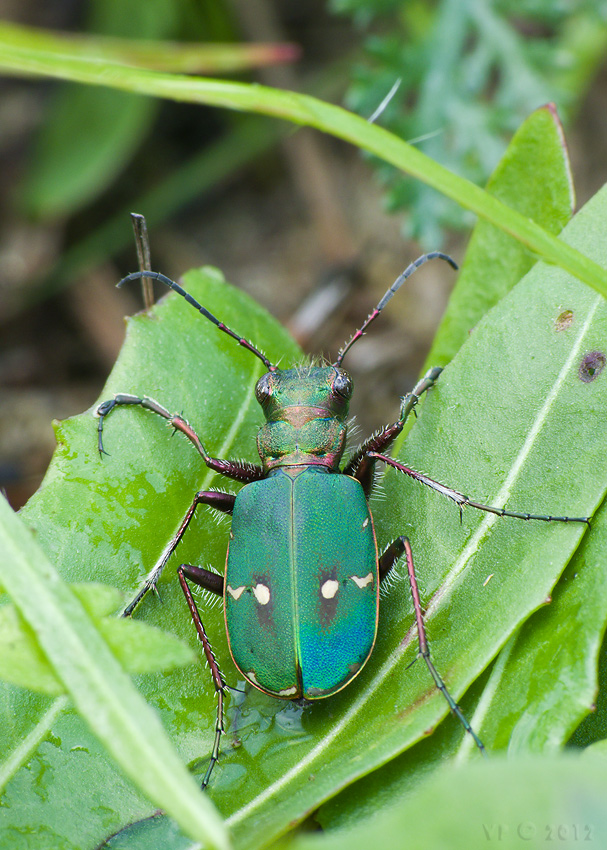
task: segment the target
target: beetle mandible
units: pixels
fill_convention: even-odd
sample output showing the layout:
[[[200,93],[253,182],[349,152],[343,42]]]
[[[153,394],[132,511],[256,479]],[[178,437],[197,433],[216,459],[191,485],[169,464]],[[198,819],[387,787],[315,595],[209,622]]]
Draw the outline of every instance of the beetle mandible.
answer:
[[[506,517],[532,520],[588,523],[588,518],[557,517],[510,511],[483,504],[404,465],[385,454],[422,396],[436,381],[442,369],[430,369],[401,403],[399,418],[364,441],[341,467],[346,442],[349,402],[354,388],[351,378],[341,365],[345,356],[410,275],[425,262],[438,257],[457,269],[454,260],[440,251],[422,255],[401,274],[330,365],[278,369],[250,342],[220,321],[173,280],[157,272],[142,271],[126,276],[118,285],[144,277],[160,281],[184,297],[199,312],[263,362],[267,370],[257,382],[256,396],[266,418],[256,441],[262,465],[211,457],[194,429],[181,415],[173,414],[152,398],[122,393],[98,405],[98,450],[104,454],[102,435],[106,417],[118,406],[137,405],[162,417],[190,440],[210,470],[246,485],[236,495],[215,491],[199,491],[177,530],[123,615],[129,617],[149,590],[154,589],[164,567],[184,535],[198,505],[207,505],[233,516],[224,576],[197,566],[181,564],[178,577],[207,660],[218,697],[216,729],[210,762],[201,786],[206,788],[218,757],[223,724],[223,698],[226,685],[215,658],[188,581],[223,597],[229,650],[237,668],[252,686],[276,698],[309,701],[329,697],[345,687],[358,675],[372,653],[377,635],[380,585],[403,554],[407,565],[419,642],[419,652],[449,706],[482,753],[485,749],[446,687],[431,659],[410,543],[404,535],[396,538],[379,554],[368,501],[378,460],[455,501],[461,511],[465,505]]]

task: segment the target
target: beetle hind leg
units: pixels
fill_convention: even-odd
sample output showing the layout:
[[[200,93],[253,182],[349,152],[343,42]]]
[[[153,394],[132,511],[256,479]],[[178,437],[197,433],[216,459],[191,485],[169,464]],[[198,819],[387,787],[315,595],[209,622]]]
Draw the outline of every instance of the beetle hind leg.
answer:
[[[463,508],[469,507],[501,517],[508,517],[527,521],[532,520],[548,522],[581,523],[590,526],[590,517],[576,517],[533,514],[527,512],[511,511],[501,507],[500,508],[475,501],[462,493],[440,483],[419,472],[408,467],[391,457],[373,450],[368,453],[367,457],[375,461],[379,460],[404,474],[452,500],[459,508],[461,520]]]
[[[392,568],[402,554],[405,553],[408,574],[417,628],[419,645],[418,656],[423,658],[437,688],[442,694],[448,704],[451,711],[457,718],[467,733],[470,734],[482,755],[486,755],[485,747],[456,702],[449,692],[443,680],[432,661],[425,627],[424,618],[415,571],[412,552],[409,540],[404,535],[391,542],[379,559],[379,570],[381,582],[389,575]]]
[[[178,577],[209,667],[217,696],[217,711],[214,741],[209,764],[201,785],[202,791],[207,787],[214,767],[218,760],[221,736],[224,731],[224,695],[226,684],[209,641],[195,601],[186,579],[189,579],[199,586],[219,596],[223,595],[223,576],[193,565],[182,564],[178,569]]]

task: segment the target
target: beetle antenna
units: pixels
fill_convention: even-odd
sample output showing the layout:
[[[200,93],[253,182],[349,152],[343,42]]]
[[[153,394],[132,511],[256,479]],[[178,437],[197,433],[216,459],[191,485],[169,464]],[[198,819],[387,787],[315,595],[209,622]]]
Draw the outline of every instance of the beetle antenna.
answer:
[[[235,332],[222,322],[197,301],[177,283],[161,273],[145,270],[130,274],[118,282],[117,287],[121,287],[126,282],[143,278],[148,278],[161,282],[181,295],[189,303],[221,330],[236,340],[238,344],[250,351],[259,358],[270,372],[276,371],[277,367],[246,339]]]
[[[458,266],[450,256],[441,252],[435,251],[421,256],[407,267],[398,277],[382,298],[378,304],[369,315],[361,327],[354,333],[346,344],[341,348],[335,361],[334,366],[340,366],[346,354],[356,341],[361,338],[369,326],[379,314],[400,288],[405,281],[421,266],[430,260],[438,258],[447,262],[453,269],[457,270]]]

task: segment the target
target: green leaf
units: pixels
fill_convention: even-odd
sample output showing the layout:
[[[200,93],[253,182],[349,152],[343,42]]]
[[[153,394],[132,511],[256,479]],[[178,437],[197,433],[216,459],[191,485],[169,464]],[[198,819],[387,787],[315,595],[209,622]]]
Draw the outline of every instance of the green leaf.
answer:
[[[509,753],[554,751],[562,746],[582,719],[594,708],[597,689],[597,665],[602,636],[607,625],[607,584],[597,566],[603,558],[607,541],[607,503],[603,504],[592,520],[592,533],[585,538],[550,597],[549,603],[533,615],[503,649],[493,668],[474,719],[482,738],[493,749],[507,748]]]
[[[33,633],[20,618],[15,607],[9,604],[0,608],[0,679],[42,693],[53,695],[60,695],[66,693],[63,683],[55,674],[51,665],[42,651]]]
[[[91,583],[71,586],[74,592],[125,670],[129,674],[165,671],[191,663],[195,660],[194,654],[185,644],[168,633],[132,620],[111,618],[105,615],[118,611],[123,603],[123,597],[116,588]],[[66,694],[66,689],[41,650],[33,632],[22,619],[13,605],[5,605],[0,610],[0,678],[19,686],[50,695]]]
[[[352,828],[301,838],[289,845],[296,850],[357,850],[380,844],[389,847],[405,847],[409,850],[440,848],[461,850],[495,844],[505,850],[518,850],[522,847],[538,847],[551,844],[565,848],[578,847],[588,842],[602,847],[607,840],[607,820],[604,803],[607,786],[605,775],[605,755],[598,753],[586,757],[568,756],[516,760],[492,759],[485,762],[458,767],[448,766],[421,784],[405,801],[401,801],[377,817],[369,819],[361,818]]]
[[[132,594],[179,524],[197,489],[208,488],[213,478],[184,438],[173,438],[162,421],[142,410],[119,410],[106,421],[105,444],[110,456],[100,458],[97,448],[97,421],[92,410],[57,427],[59,446],[43,486],[22,512],[25,522],[35,530],[37,540],[69,581],[95,580],[117,585]],[[12,841],[25,824],[40,848],[95,846],[103,837],[154,809],[124,781],[76,715],[65,707],[8,686],[2,690],[2,716],[7,718],[0,741],[0,771],[7,784],[3,799],[6,808],[3,826]],[[253,391],[264,366],[255,358],[219,331],[175,295],[160,302],[150,314],[130,318],[125,347],[101,398],[106,399],[119,390],[149,392],[175,410],[185,410],[215,455],[255,458],[255,436],[261,415]],[[214,736],[216,700],[210,678],[199,663],[183,670],[145,675],[139,681],[140,690],[155,704],[184,761],[203,771]],[[286,333],[249,299],[226,285],[215,271],[190,273],[185,281],[189,290],[225,321],[256,341],[267,339],[267,354],[275,360],[295,360],[301,355]],[[200,648],[174,572],[178,560],[174,557],[160,585],[161,602],[152,596],[137,613],[137,621],[153,622],[185,640],[201,657]],[[178,555],[189,562],[223,566],[228,527],[217,527],[204,510],[181,546]],[[223,665],[229,666],[221,609],[205,612],[205,621]],[[38,777],[37,765],[43,766],[43,776]]]
[[[58,575],[39,546],[4,500],[0,498],[0,575],[3,585],[40,644],[51,665],[91,729],[101,740],[125,773],[138,784],[153,801],[164,806],[189,836],[212,848],[229,848],[226,833],[209,800],[201,795],[185,769],[158,719],[138,693],[103,640],[80,602]],[[5,836],[15,829],[21,813],[16,811],[16,819],[4,817],[2,827]],[[49,712],[54,719],[66,702],[61,700]],[[70,818],[65,817],[64,837],[70,834]],[[9,793],[3,799],[3,805],[12,808]],[[7,765],[3,764],[4,781],[8,777]],[[82,819],[81,810],[76,817]]]
[[[433,187],[458,203],[504,230],[546,261],[558,265],[607,296],[607,272],[574,249],[547,232],[529,218],[508,207],[479,187],[449,171],[389,132],[337,107],[309,96],[262,86],[170,75],[121,65],[105,61],[96,62],[55,52],[37,51],[0,42],[0,68],[9,73],[47,76],[95,85],[108,86],[130,92],[255,112],[282,118],[303,125],[312,126],[359,146]]]
[[[556,236],[571,217],[575,203],[569,162],[562,129],[554,107],[549,105],[535,111],[515,133],[506,152],[487,184],[487,191],[511,207],[535,221]],[[457,282],[427,358],[424,371],[433,366],[444,366],[452,359],[476,324],[532,267],[534,260],[521,243],[513,241],[505,233],[482,219],[475,226]]]

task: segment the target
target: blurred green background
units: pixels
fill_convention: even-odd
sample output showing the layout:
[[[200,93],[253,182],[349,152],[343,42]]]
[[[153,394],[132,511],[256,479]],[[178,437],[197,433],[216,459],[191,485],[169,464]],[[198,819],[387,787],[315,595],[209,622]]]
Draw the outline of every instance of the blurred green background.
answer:
[[[214,264],[289,326],[308,351],[334,354],[405,265],[423,251],[442,248],[460,258],[473,219],[436,192],[371,161],[340,142],[269,119],[65,84],[2,78],[0,92],[0,485],[17,508],[37,489],[55,444],[50,422],[84,410],[96,399],[123,340],[123,315],[142,308],[138,289],[117,292],[115,282],[137,268],[129,211],[147,216],[154,268],[176,278],[190,267]],[[308,92],[370,116],[399,79],[400,87],[378,121],[443,164],[482,185],[498,161],[510,136],[530,111],[553,100],[566,127],[579,206],[605,182],[607,103],[607,2],[596,0],[406,0],[76,0],[56,0],[51,4],[3,0],[0,21],[71,33],[219,44],[279,44],[248,69],[218,67],[218,74]],[[432,263],[416,276],[382,318],[383,331],[361,341],[347,363],[357,382],[355,415],[364,433],[395,417],[399,397],[414,383],[456,276]]]

